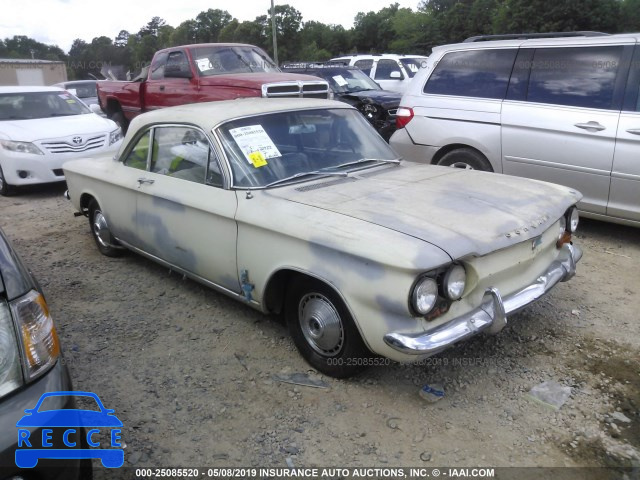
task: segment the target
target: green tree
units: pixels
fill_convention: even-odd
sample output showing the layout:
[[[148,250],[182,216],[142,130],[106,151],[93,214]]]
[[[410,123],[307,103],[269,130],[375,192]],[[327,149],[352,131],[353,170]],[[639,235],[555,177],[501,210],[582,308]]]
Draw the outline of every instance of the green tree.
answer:
[[[640,0],[622,0],[620,7],[620,14],[619,31],[624,32],[640,32]]]
[[[63,50],[56,45],[50,45],[44,44],[26,36],[17,35],[11,38],[5,38],[4,45],[5,56],[9,58],[37,59],[59,61],[66,61],[67,57]]]
[[[114,43],[115,47],[126,47],[128,39],[130,35],[130,33],[129,32],[125,30],[121,30],[115,38]]]
[[[287,4],[275,5],[276,35],[278,46],[278,53],[279,61],[295,60],[299,53],[300,45],[300,32],[302,25],[302,14],[293,7]],[[262,25],[266,41],[266,45],[262,45],[269,53],[273,58],[272,37],[272,27],[270,11],[268,11],[269,15],[264,15],[256,18],[255,22]]]
[[[390,44],[394,39],[395,33],[393,20],[399,9],[399,4],[395,3],[376,12],[371,11],[367,13],[360,12],[356,15],[353,30],[353,42],[358,51],[363,52],[374,52],[381,53],[388,50]]]
[[[197,32],[198,28],[196,20],[186,20],[176,27],[172,33],[171,42],[173,46],[197,43]]]
[[[494,18],[493,29],[495,33],[554,32],[585,30],[595,30],[609,32],[617,31],[620,12],[620,1],[614,0],[504,0],[498,9]]]
[[[197,34],[197,39],[198,43],[206,43],[217,42],[222,31],[231,21],[232,17],[229,12],[218,9],[209,9],[206,11],[201,12],[196,16]]]

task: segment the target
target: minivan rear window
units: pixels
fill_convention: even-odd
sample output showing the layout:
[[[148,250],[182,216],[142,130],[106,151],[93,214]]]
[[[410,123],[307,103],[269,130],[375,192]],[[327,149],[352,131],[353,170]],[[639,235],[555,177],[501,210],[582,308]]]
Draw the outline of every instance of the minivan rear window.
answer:
[[[531,70],[527,98],[529,102],[545,103],[587,108],[612,109],[616,80],[621,61],[624,46],[599,46],[595,47],[584,47],[536,49],[535,53],[531,62]]]
[[[432,94],[451,95],[482,98],[503,99],[505,96],[509,80],[518,49],[486,49],[447,53],[438,63],[424,88],[424,93]]]

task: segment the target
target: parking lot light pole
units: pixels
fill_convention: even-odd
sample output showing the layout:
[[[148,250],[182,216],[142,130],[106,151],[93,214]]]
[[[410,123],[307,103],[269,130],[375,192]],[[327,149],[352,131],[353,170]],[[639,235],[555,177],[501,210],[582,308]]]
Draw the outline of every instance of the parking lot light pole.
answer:
[[[273,50],[274,60],[277,66],[278,64],[279,66],[277,50],[276,27],[274,0],[271,0],[271,16],[272,30],[273,46]]]

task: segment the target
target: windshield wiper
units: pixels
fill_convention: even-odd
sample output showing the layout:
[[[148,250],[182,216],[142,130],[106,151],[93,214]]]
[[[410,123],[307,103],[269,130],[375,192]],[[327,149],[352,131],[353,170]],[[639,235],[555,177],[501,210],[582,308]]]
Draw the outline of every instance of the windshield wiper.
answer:
[[[315,170],[317,171],[304,172],[300,172],[291,176],[274,181],[264,186],[266,188],[287,182],[306,176],[312,175],[335,176],[347,177],[349,172],[334,172],[323,170]]]
[[[55,112],[48,115],[51,117],[67,116],[71,116],[78,115],[75,113],[61,113]]]
[[[345,167],[368,162],[381,162],[386,163],[401,164],[401,158],[393,159],[387,159],[365,158],[361,158],[361,159],[344,163],[331,167],[332,169]]]

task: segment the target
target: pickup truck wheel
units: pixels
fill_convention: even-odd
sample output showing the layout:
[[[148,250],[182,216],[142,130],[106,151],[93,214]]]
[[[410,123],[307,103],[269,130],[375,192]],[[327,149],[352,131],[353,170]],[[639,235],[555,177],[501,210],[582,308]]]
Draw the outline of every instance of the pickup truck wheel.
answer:
[[[113,121],[120,127],[124,135],[126,133],[128,126],[128,122],[123,113],[119,111],[114,113],[113,113],[110,118]]]
[[[9,196],[13,194],[15,190],[13,186],[7,183],[5,178],[1,166],[0,168],[0,195],[5,196]]]
[[[438,165],[445,166],[450,166],[455,168],[468,169],[493,172],[491,165],[488,161],[482,154],[475,150],[470,148],[460,148],[452,151],[444,155],[437,163]]]
[[[368,352],[355,324],[343,302],[331,288],[320,282],[312,279],[298,277],[293,279],[288,288],[285,307],[285,316],[289,330],[296,346],[306,361],[317,370],[329,376],[337,378],[346,378],[356,374],[365,368],[366,362],[360,361]]]
[[[92,235],[99,251],[105,256],[114,257],[120,256],[124,253],[124,249],[120,246],[119,246],[117,241],[110,232],[106,219],[98,203],[94,200],[92,200],[88,207],[89,211],[89,221]]]

